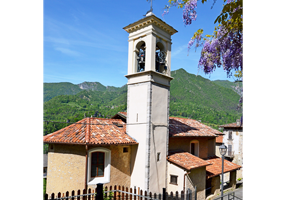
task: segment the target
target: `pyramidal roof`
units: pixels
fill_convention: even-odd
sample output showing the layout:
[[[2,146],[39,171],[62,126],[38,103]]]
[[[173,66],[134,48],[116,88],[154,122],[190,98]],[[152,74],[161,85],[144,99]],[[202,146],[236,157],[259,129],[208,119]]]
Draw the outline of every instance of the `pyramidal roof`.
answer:
[[[89,118],[85,118],[71,125],[50,134],[44,136],[43,141],[46,143],[51,143],[74,144],[79,144],[86,145],[84,144],[95,145],[102,145],[125,144],[139,144],[126,133],[126,124],[122,120],[118,119]]]

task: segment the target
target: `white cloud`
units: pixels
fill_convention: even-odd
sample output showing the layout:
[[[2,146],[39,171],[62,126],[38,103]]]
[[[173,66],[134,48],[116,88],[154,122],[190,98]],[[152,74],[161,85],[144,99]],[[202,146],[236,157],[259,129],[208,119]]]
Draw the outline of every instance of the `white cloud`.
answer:
[[[187,44],[186,44],[184,45],[183,45],[175,49],[172,53],[172,57],[174,57],[182,53],[183,54],[186,56],[187,54]],[[185,53],[183,53],[183,50],[185,50]]]
[[[79,52],[75,51],[65,48],[58,47],[54,49],[58,51],[59,51],[64,54],[71,56],[78,56],[81,54]]]

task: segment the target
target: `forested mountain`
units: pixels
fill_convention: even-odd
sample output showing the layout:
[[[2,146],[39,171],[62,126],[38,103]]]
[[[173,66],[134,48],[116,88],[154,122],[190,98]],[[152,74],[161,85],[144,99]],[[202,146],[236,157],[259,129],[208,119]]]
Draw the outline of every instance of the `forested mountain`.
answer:
[[[230,88],[223,87],[216,83],[202,77],[187,73],[185,70],[181,69],[171,72],[171,76],[174,78],[171,82],[170,97],[170,116],[174,116],[190,118],[198,120],[202,120],[202,122],[215,128],[219,125],[233,122],[243,114],[236,109],[240,96]],[[95,82],[86,82],[76,85],[69,83],[44,83],[44,95],[48,98],[53,97],[44,103],[44,120],[50,121],[69,122],[75,122],[85,117],[101,117],[108,118],[121,111],[126,111],[127,107],[127,84],[120,88],[111,86],[106,87],[99,83]],[[68,123],[59,123],[45,122],[44,127],[44,135],[55,131],[69,125]]]
[[[217,81],[212,81],[215,83],[223,87],[231,89],[236,92],[240,95],[242,94],[243,83],[241,82],[231,82],[227,80],[215,80]]]
[[[60,95],[74,95],[82,91],[82,90],[101,91],[116,91],[120,89],[112,86],[104,87],[101,83],[97,82],[85,82],[75,85],[77,84],[74,84],[66,82],[62,82],[60,83],[44,83],[44,102],[48,101],[54,97]]]

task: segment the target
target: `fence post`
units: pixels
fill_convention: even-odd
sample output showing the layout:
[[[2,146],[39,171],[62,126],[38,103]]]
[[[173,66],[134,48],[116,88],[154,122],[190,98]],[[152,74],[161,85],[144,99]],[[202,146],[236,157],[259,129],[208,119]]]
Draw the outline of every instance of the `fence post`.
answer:
[[[163,200],[166,200],[167,199],[166,194],[166,188],[163,188]]]
[[[96,189],[96,196],[95,200],[103,200],[103,184],[102,183],[98,183]]]
[[[197,186],[195,186],[195,199],[193,200],[197,200]]]

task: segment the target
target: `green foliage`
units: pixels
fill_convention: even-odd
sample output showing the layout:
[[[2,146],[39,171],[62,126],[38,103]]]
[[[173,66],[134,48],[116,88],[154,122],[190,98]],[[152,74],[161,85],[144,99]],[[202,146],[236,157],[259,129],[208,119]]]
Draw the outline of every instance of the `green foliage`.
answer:
[[[105,197],[104,195],[103,198],[103,200],[113,200],[113,196],[114,198],[113,194],[115,194],[111,191],[109,191],[108,195]],[[104,193],[105,191],[104,189],[103,191],[103,195],[106,194]]]
[[[76,85],[71,83],[66,82],[62,82],[60,83],[44,83],[44,102],[48,101],[54,97],[60,95],[74,95],[82,91],[82,90],[101,91],[115,91],[119,89],[111,86],[106,87],[101,84],[102,83],[94,82],[84,82]]]
[[[213,83],[220,85],[218,86],[224,87],[230,89],[231,89],[237,93],[241,96],[242,94],[243,82],[231,82],[227,80],[217,80],[212,82],[215,82]]]
[[[45,178],[43,178],[43,197],[46,193],[46,187],[47,179]]]
[[[218,129],[218,125],[235,122],[242,115],[241,111],[236,111],[237,103],[240,97],[232,88],[228,88],[225,84],[221,85],[215,81],[211,81],[202,77],[187,73],[184,69],[179,69],[171,72],[171,76],[175,78],[171,81],[170,94],[170,102],[169,115],[173,116],[196,119],[213,128]],[[86,117],[92,117],[110,118],[118,112],[126,111],[127,107],[127,85],[120,88],[114,87],[109,87],[104,91],[81,90],[80,92],[74,95],[62,95],[56,96],[44,103],[44,121],[57,121],[65,123],[44,122],[44,135],[52,133],[65,127]],[[48,152],[46,143],[44,146],[44,153]],[[228,82],[224,82],[229,85],[234,83]]]
[[[81,90],[78,85],[75,85],[71,83],[66,82],[63,82],[59,83],[44,83],[44,102],[45,102],[56,96],[61,95],[72,95],[76,94],[81,91]]]

